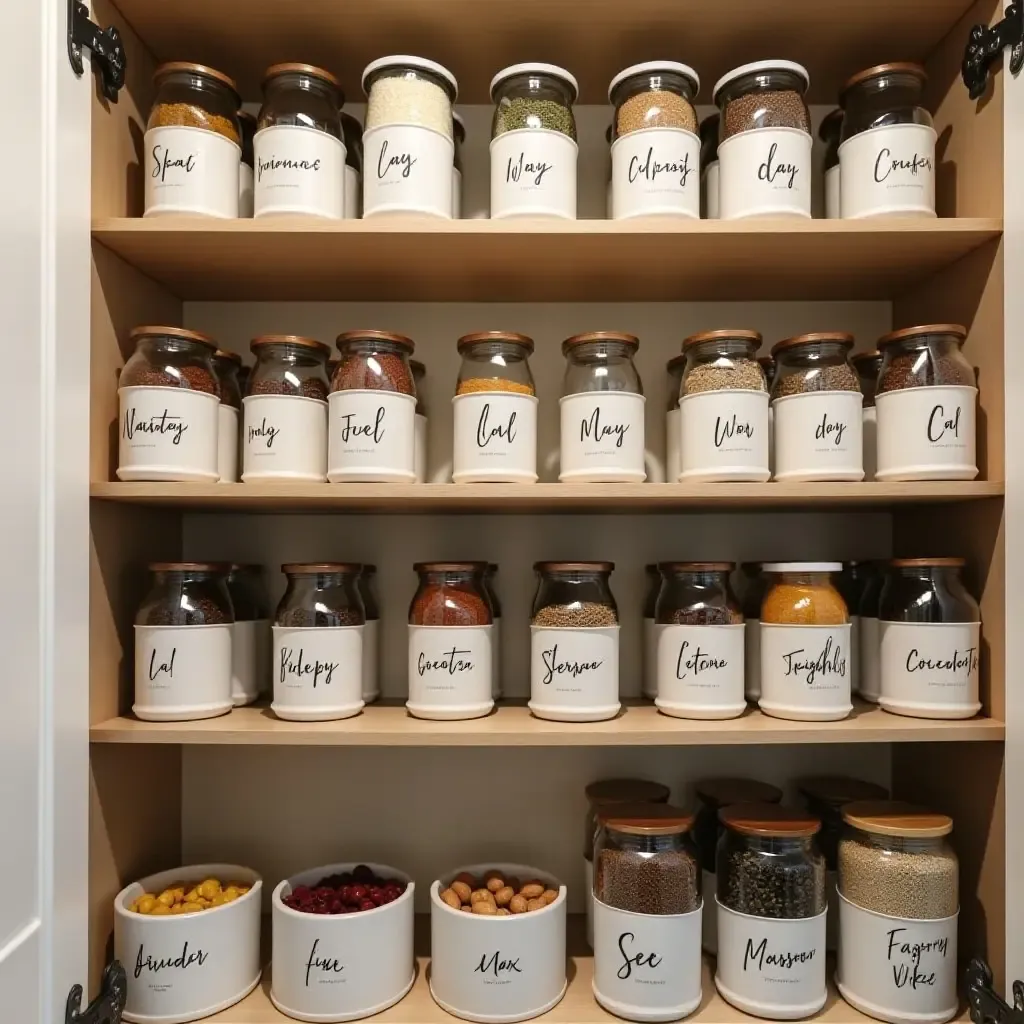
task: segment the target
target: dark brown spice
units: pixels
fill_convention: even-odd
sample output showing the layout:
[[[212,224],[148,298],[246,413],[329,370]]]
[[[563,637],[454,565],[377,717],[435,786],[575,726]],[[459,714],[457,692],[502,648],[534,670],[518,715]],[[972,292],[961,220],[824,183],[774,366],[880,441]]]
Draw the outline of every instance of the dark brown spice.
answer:
[[[331,393],[346,390],[373,390],[415,395],[416,389],[408,358],[414,349],[413,341],[400,335],[377,331],[351,331],[338,336],[337,345],[341,357],[331,381]]]
[[[974,375],[961,360],[947,356],[930,357],[919,351],[900,353],[890,360],[878,383],[878,394],[909,388],[946,385],[975,387],[976,382]]]
[[[487,568],[487,562],[453,563],[418,563],[414,568],[420,576],[420,583],[409,610],[409,624],[423,626],[482,626],[492,624],[493,620],[483,581]]]
[[[727,102],[723,116],[722,140],[748,130],[764,128],[798,128],[810,133],[810,123],[807,108],[801,93],[791,90],[768,91],[760,90],[738,96]]]
[[[320,401],[326,401],[328,396],[327,385],[317,377],[312,377],[302,380],[298,389],[294,385],[282,379],[254,379],[250,377],[248,395],[285,395],[310,398]]]
[[[607,849],[600,850],[595,868],[595,896],[607,906],[639,914],[685,914],[697,909],[700,904],[699,868],[695,858],[685,850],[662,850],[651,856],[642,851]]]

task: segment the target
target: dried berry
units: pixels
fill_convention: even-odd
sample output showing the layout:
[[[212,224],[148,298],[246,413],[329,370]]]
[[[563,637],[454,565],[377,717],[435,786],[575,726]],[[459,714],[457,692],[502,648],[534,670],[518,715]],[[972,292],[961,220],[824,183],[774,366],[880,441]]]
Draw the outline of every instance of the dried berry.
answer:
[[[282,897],[282,902],[291,909],[305,913],[335,915],[373,910],[396,900],[406,891],[407,882],[379,877],[367,865],[359,865],[354,871],[328,876],[322,879],[315,886],[297,886],[289,893]],[[363,884],[352,884],[357,876]]]

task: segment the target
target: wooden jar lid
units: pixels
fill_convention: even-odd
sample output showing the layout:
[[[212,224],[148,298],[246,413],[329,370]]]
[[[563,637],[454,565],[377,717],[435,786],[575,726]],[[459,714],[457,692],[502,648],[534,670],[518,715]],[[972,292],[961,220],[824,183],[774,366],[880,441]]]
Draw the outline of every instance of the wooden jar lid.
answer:
[[[612,805],[598,811],[598,823],[612,831],[634,835],[669,835],[687,832],[692,826],[694,818],[693,814],[680,808],[665,804],[632,803]]]
[[[821,824],[818,818],[806,812],[770,803],[754,803],[738,804],[721,808],[718,815],[722,824],[736,832],[746,835],[768,838],[805,838],[813,836],[820,830]]]
[[[861,831],[879,835],[909,838],[932,838],[947,835],[952,831],[953,823],[949,816],[931,811],[910,803],[891,800],[857,801],[843,807],[843,820]]]
[[[593,805],[636,803],[667,803],[670,793],[669,787],[661,783],[640,779],[619,778],[594,781],[586,786],[585,793],[588,802]]]
[[[719,808],[737,804],[779,804],[783,795],[781,789],[768,783],[750,779],[725,777],[701,780],[696,783],[695,790],[700,800]]]
[[[858,801],[871,801],[888,800],[889,792],[884,786],[845,776],[820,776],[802,780],[798,785],[798,789],[805,798],[832,805],[839,806]]]

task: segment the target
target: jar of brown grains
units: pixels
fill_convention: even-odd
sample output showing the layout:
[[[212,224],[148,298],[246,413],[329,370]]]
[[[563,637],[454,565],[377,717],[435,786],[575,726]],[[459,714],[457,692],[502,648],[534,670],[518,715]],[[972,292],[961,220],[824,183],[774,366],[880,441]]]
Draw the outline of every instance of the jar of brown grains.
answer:
[[[493,709],[493,680],[492,657],[493,616],[485,585],[488,562],[427,562],[414,565],[420,581],[409,611],[408,710],[414,717],[438,720],[472,719],[486,715]]]
[[[243,402],[244,413],[242,482],[269,480],[323,481],[326,475],[327,433],[327,395],[326,360],[330,350],[327,345],[312,339],[291,335],[263,335],[252,340],[250,349],[256,357]]]
[[[176,327],[144,326],[133,329],[129,337],[135,349],[121,372],[118,383],[120,431],[117,478],[124,481],[215,481],[218,477],[218,413],[220,390],[213,363],[216,343],[206,335]]]
[[[707,219],[718,219],[720,215],[720,165],[718,155],[718,147],[720,116],[717,112],[708,116],[700,123],[699,132],[701,143],[700,165],[701,171],[703,216]]]
[[[271,621],[261,565],[232,563],[226,567],[225,580],[234,610],[234,622],[232,626],[232,699],[235,707],[252,703],[268,688],[272,647]]]
[[[256,116],[241,109],[238,114],[241,136],[241,160],[239,170],[239,202],[238,217],[243,218],[252,218],[254,210],[254,137],[256,129]]]
[[[416,392],[414,451],[414,468],[416,483],[422,483],[426,481],[427,465],[428,416],[424,392],[424,382],[426,374],[426,368],[422,362],[415,360],[409,360]]]
[[[358,580],[358,590],[364,607],[365,619],[363,638],[363,655],[362,664],[363,670],[362,694],[365,705],[374,702],[380,697],[379,665],[380,661],[380,612],[374,584],[378,568],[372,564],[364,564]]]
[[[145,157],[145,183],[144,216],[183,214],[235,219],[239,214],[241,131],[238,116],[240,97],[234,81],[219,71],[199,64],[173,62],[160,65],[154,75],[156,97],[148,119],[143,146]]]
[[[826,219],[837,219],[841,217],[840,198],[840,164],[838,151],[843,124],[843,110],[838,108],[829,112],[819,125],[818,137],[825,144],[824,167],[824,211]]]
[[[343,333],[336,338],[341,361],[331,382],[329,422],[328,479],[332,482],[376,482],[411,483],[415,481],[415,414],[417,401],[416,388],[409,358],[415,347],[412,340],[402,335],[378,330],[358,330]]]
[[[681,470],[681,412],[679,404],[681,396],[681,381],[687,358],[681,354],[668,361],[666,371],[668,378],[666,424],[666,482],[677,483]]]
[[[220,389],[220,406],[218,412],[218,472],[220,483],[238,482],[238,452],[240,441],[239,422],[241,406],[241,395],[238,377],[238,372],[242,364],[239,354],[219,349],[213,355],[213,363]]]
[[[656,563],[650,563],[644,566],[645,580],[645,594],[643,606],[643,669],[642,696],[653,701],[657,696],[657,664],[658,628],[655,617],[657,599],[663,583],[661,574]]]

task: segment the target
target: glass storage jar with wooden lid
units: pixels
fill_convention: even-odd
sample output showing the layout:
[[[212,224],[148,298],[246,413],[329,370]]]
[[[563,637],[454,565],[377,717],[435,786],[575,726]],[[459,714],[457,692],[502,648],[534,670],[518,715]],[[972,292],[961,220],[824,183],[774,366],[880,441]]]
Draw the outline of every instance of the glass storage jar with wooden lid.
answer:
[[[657,696],[657,646],[656,603],[662,584],[661,574],[656,563],[651,563],[644,566],[646,588],[643,609],[643,671],[642,696],[653,701]]]
[[[682,377],[687,358],[681,354],[668,361],[666,371],[668,378],[666,423],[666,481],[672,483],[678,482],[681,471],[681,452],[682,434],[680,402]]]
[[[364,609],[365,619],[363,635],[362,680],[362,694],[365,705],[371,703],[380,698],[379,664],[380,660],[380,631],[379,624],[381,616],[374,583],[378,568],[372,564],[363,564],[357,585]]]
[[[826,219],[837,219],[841,217],[841,200],[840,187],[841,177],[839,155],[839,148],[843,122],[843,111],[838,107],[825,116],[818,128],[818,137],[825,144],[824,167],[824,212]]]
[[[487,331],[464,335],[457,342],[461,363],[453,405],[453,482],[458,483],[501,482],[534,483],[537,479],[537,400],[529,360],[534,350],[534,342],[530,337],[512,332]]]
[[[218,410],[218,453],[217,462],[219,482],[229,483],[238,482],[238,453],[240,441],[240,424],[241,394],[238,375],[242,362],[239,354],[217,348],[213,357],[213,363],[220,389],[220,406]]]
[[[235,82],[218,70],[199,64],[172,62],[159,65],[154,75],[155,99],[148,118],[143,145],[145,190],[144,216],[195,215],[233,219],[239,215],[239,189],[241,150],[241,131],[238,115],[240,99]]]
[[[272,626],[265,587],[262,565],[232,563],[226,567],[225,580],[234,610],[234,622],[232,626],[232,700],[235,707],[250,704],[269,688],[272,645]]]
[[[406,707],[414,717],[437,720],[457,720],[477,718],[489,714],[493,707],[492,685],[493,679],[492,654],[493,615],[485,588],[485,578],[488,562],[425,562],[414,565],[420,581],[409,610],[408,649],[408,699]]]
[[[327,447],[327,393],[326,360],[330,351],[327,345],[313,339],[292,335],[263,335],[252,340],[250,348],[256,358],[243,401],[244,418],[243,437],[243,482],[282,480],[320,482],[325,479]]]
[[[317,721],[343,719],[359,714],[364,705],[362,697],[362,656],[365,613],[358,587],[362,566],[358,563],[285,563],[281,568],[288,581],[286,590],[277,608],[274,627],[273,694],[272,710],[278,718],[297,721]]]
[[[342,110],[340,114],[343,141],[345,145],[344,192],[344,219],[359,219],[361,215],[363,163],[362,126],[354,116]]]
[[[720,114],[716,112],[708,116],[701,121],[699,128],[699,135],[701,142],[700,164],[702,189],[702,207],[704,219],[718,219],[720,214],[720,166],[718,156],[718,149]]]
[[[119,418],[119,444],[117,478],[123,481],[216,481],[218,477],[218,426],[220,389],[213,362],[217,344],[205,334],[169,326],[139,326],[129,334],[135,350],[121,372],[118,382]]]
[[[243,218],[252,218],[254,213],[254,187],[255,183],[254,172],[255,163],[254,154],[254,139],[257,122],[256,116],[241,109],[238,114],[241,136],[241,160],[239,168],[239,188],[238,217]]]
[[[595,331],[572,336],[562,343],[562,352],[566,360],[560,404],[561,443],[559,481],[567,482],[642,482],[646,479],[643,387],[633,360],[640,343],[634,335],[611,331]]]
[[[254,217],[288,214],[341,219],[344,214],[344,199],[346,150],[339,111],[344,101],[337,79],[324,69],[301,63],[281,63],[268,68],[263,79],[263,99],[254,140],[255,170]]]

